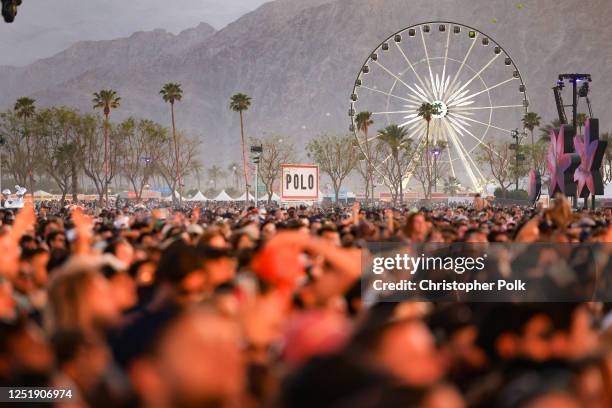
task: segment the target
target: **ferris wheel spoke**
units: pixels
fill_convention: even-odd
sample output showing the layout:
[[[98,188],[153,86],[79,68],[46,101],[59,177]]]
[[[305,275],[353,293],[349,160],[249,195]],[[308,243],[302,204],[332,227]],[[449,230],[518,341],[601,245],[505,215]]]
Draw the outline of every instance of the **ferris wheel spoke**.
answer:
[[[406,102],[414,102],[410,100],[393,94],[388,92],[386,92],[376,89],[372,88],[362,85],[361,87],[368,90],[386,95],[392,97],[393,97]]]
[[[419,103],[426,102],[429,100],[426,95],[427,92],[425,91],[416,84],[414,84],[417,89],[417,90],[409,86],[409,89],[415,94],[411,96],[415,96],[418,97],[419,101]]]
[[[446,149],[449,160],[450,167],[452,176],[454,178],[456,178],[456,174],[454,166],[452,157],[451,156],[450,149],[447,147]],[[448,135],[447,138],[447,143],[449,143],[448,139]]]
[[[485,178],[481,171],[479,166],[475,163],[472,157],[471,153],[464,145],[461,139],[457,137],[457,141],[465,153],[468,159],[471,163],[473,167],[476,171],[482,180]],[[453,122],[449,122],[449,124],[453,129],[457,130],[456,129],[452,123]],[[459,133],[458,130],[457,133]]]
[[[501,54],[497,54],[485,65],[465,83],[460,87],[458,91],[455,92],[455,94],[450,96],[448,100],[449,104],[453,99],[455,99],[457,94],[466,88],[471,83],[477,78],[479,77],[481,73],[485,71]]]
[[[480,124],[484,126],[496,129],[504,132],[511,133],[511,130],[502,128],[491,124],[490,123],[488,124],[484,122],[459,114],[453,113],[451,115],[468,121]]]
[[[477,179],[468,162],[462,149],[457,136],[454,130],[450,124],[450,122],[444,122],[444,124],[447,128],[450,138],[459,156],[461,162],[466,171],[467,174],[474,188],[477,184]]]
[[[456,100],[448,104],[449,107],[456,106],[454,105],[459,104],[465,100],[472,99],[486,92],[488,92],[498,87],[503,85],[516,79],[516,78],[512,77],[495,85],[488,87],[481,91],[462,97],[457,98]]]
[[[375,115],[381,115],[394,114],[398,114],[411,113],[415,111],[413,110],[404,110],[400,111],[395,111],[377,112],[373,112],[370,114]],[[416,108],[418,106],[411,105],[408,107],[414,107]]]
[[[409,89],[410,89],[413,91],[414,91],[410,86],[395,74],[390,70],[379,62],[377,61],[373,61],[374,63],[380,67],[391,76],[394,78]]]
[[[482,140],[482,138],[480,139],[467,129],[462,126],[461,125],[461,124],[457,122],[452,119],[449,120],[451,120],[451,124],[455,129],[459,128],[479,142],[478,145],[479,146],[481,145],[486,147],[486,145]],[[474,149],[474,148],[469,151],[464,147],[471,160],[471,153]],[[493,151],[493,153],[499,157],[501,157],[499,153],[497,151]]]
[[[436,99],[439,99],[439,96],[437,92],[433,75],[429,58],[429,53],[426,45],[423,27],[421,27],[421,34],[422,42],[428,67],[429,74],[431,83],[431,87],[432,93]]]
[[[457,111],[461,112],[466,111],[480,110],[495,109],[507,109],[511,108],[524,107],[521,103],[516,105],[502,105],[496,106],[476,107],[456,108],[453,109],[453,111]]]
[[[446,90],[445,86],[446,70],[448,58],[448,54],[450,42],[450,37],[451,29],[447,30],[447,39],[445,47],[445,51],[443,67],[442,74],[442,85],[440,89],[440,94],[439,92],[440,98],[441,98]]]
[[[456,119],[451,117],[448,118],[450,123],[456,131],[457,132],[462,134],[464,133],[470,136],[477,141],[479,145],[484,145],[484,143],[481,138],[479,138],[473,134],[470,130]]]
[[[406,140],[408,141],[409,140],[411,144],[414,141],[412,137],[420,135],[422,136],[417,140],[421,141],[423,137],[423,130],[425,130],[426,126],[424,122],[422,122],[415,126],[411,129],[410,128],[411,132],[408,136]]]
[[[399,44],[399,43],[395,42],[395,44],[398,49],[409,66],[417,79],[423,88],[427,88],[423,80],[414,67],[414,66],[410,60],[407,56],[402,48]],[[433,98],[433,95],[427,95],[432,98]]]
[[[445,149],[448,156],[448,160],[452,176],[452,177],[456,177],[456,172],[454,166],[453,160],[450,152],[450,137],[445,127],[441,122],[440,125],[440,133],[442,134],[447,145]]]
[[[479,183],[480,185],[478,176],[480,177],[480,180],[485,179],[482,173],[461,141],[458,135],[459,132],[450,121],[445,124],[449,127],[450,134],[461,159],[463,165],[474,187],[474,188],[478,189]],[[478,174],[477,176],[474,172],[474,169]]]
[[[401,127],[406,127],[406,126],[416,122],[420,120],[421,118],[417,115],[418,116],[414,117],[411,118],[405,122],[399,125]]]
[[[463,143],[460,138],[456,139],[463,149],[467,157],[470,161],[480,176],[481,178],[485,178],[480,170],[480,167],[476,165],[476,164],[472,158],[472,151],[477,147],[475,147],[470,150],[467,149]],[[456,131],[456,133],[461,133],[459,129],[463,129],[460,125],[451,121],[450,124]],[[475,136],[469,131],[464,129],[466,133],[478,140],[480,140]],[[480,145],[486,146],[481,140],[479,144]],[[494,151],[497,156],[500,156],[499,153]]]
[[[476,37],[474,38],[472,43],[467,52],[461,64],[452,81],[449,87],[449,89],[453,87],[455,84],[467,61],[476,43],[479,34],[477,33],[476,32]],[[444,96],[442,97],[446,97],[446,92]]]

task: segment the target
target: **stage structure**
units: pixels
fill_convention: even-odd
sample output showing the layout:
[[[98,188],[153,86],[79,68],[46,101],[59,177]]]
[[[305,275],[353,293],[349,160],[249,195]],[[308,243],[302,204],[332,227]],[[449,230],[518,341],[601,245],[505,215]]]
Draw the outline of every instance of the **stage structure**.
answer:
[[[474,28],[453,22],[437,21],[410,26],[391,35],[375,47],[359,70],[350,99],[349,115],[351,119],[350,130],[354,133],[358,147],[367,161],[378,143],[378,130],[394,123],[408,131],[405,143],[424,147],[427,123],[416,112],[423,102],[438,106],[438,113],[431,119],[429,142],[434,147],[440,140],[447,146],[439,155],[440,164],[448,169],[448,175],[460,179],[463,184],[477,191],[483,191],[487,178],[475,158],[482,144],[492,141],[507,141],[526,113],[529,105],[521,73],[508,52],[488,35]],[[355,119],[360,112],[371,112],[373,121],[367,134],[358,128]],[[386,180],[381,165],[391,157],[381,157],[373,166],[377,177]],[[404,185],[409,181],[411,174],[405,174]],[[415,154],[413,160],[421,160]]]
[[[562,192],[568,196],[574,197],[574,204],[577,205],[577,197],[584,198],[584,206],[588,208],[588,197],[592,197],[592,207],[595,208],[595,197],[604,193],[603,179],[601,173],[602,162],[608,143],[599,139],[599,120],[592,117],[593,113],[589,97],[591,78],[590,74],[576,74],[560,74],[553,90],[561,128],[551,131],[551,143],[548,154],[548,169],[551,180],[549,184],[549,192],[551,196],[557,192]],[[577,134],[579,102],[584,97],[589,116],[583,127],[583,134]],[[572,91],[572,105],[563,104],[562,92],[565,87],[566,79],[570,83]],[[565,110],[566,106],[572,108],[572,122],[569,126]]]
[[[560,191],[567,196],[584,198],[586,208],[588,204],[587,197],[592,196],[592,207],[595,207],[595,197],[604,193],[603,179],[601,173],[602,162],[608,143],[599,139],[599,119],[588,119],[584,128],[584,135],[577,135],[574,126],[564,125],[559,129],[551,130],[551,141],[547,158],[549,175],[550,175],[549,190],[550,197]]]

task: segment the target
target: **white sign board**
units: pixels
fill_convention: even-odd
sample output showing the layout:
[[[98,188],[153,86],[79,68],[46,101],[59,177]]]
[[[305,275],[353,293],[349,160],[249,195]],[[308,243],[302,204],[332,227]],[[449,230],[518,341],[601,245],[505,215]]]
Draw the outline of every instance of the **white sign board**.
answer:
[[[281,190],[281,201],[311,201],[318,200],[319,184],[319,167],[315,165],[303,165],[281,164],[282,171]]]

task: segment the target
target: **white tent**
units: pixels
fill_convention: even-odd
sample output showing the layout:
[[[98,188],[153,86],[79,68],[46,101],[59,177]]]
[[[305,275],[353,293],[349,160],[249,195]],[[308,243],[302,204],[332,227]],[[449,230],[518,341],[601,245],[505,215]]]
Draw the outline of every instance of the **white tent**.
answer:
[[[246,193],[243,193],[240,197],[235,200],[236,201],[245,201]],[[250,201],[254,200],[254,196],[250,193],[249,194],[249,199]]]
[[[194,196],[188,199],[186,199],[186,201],[195,202],[201,202],[208,201],[208,200],[203,194],[201,191],[198,191]]]
[[[53,194],[47,192],[42,190],[37,190],[39,191],[35,191],[33,195],[35,196],[33,197],[53,197]]]
[[[273,192],[271,199],[271,201],[276,202],[280,202],[281,200],[280,196],[275,192]],[[268,199],[268,195],[266,192],[259,197],[258,198],[259,201],[266,201],[266,203]]]
[[[213,201],[234,201],[234,199],[233,199],[223,190],[218,196],[213,199]]]

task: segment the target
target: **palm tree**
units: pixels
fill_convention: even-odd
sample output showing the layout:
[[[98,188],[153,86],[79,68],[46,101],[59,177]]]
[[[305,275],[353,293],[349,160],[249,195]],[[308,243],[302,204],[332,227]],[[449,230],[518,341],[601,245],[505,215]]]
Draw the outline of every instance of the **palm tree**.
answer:
[[[181,205],[182,198],[181,189],[181,182],[180,161],[179,148],[176,133],[175,118],[174,103],[182,100],[183,91],[180,83],[170,82],[165,84],[160,91],[163,101],[170,104],[171,108],[171,114],[173,138],[174,143],[176,166],[176,179],[178,184],[179,196],[179,205]],[[175,196],[175,192],[172,192],[173,200]]]
[[[540,127],[540,140],[545,141],[550,141],[550,134],[553,129],[556,129],[561,127],[561,121],[558,119],[554,119],[554,120],[542,127]]]
[[[36,110],[35,105],[36,100],[28,97],[22,97],[18,98],[14,106],[14,110],[18,118],[22,119],[24,122],[24,127],[26,124],[28,119],[29,119],[34,115]]]
[[[245,183],[245,205],[249,200],[247,169],[246,154],[245,146],[244,129],[244,123],[243,112],[249,109],[251,102],[251,98],[245,94],[237,93],[231,97],[230,104],[230,109],[235,112],[238,112],[240,116],[241,138],[242,151],[243,161],[243,167]]]
[[[394,124],[393,124],[379,131],[378,136],[379,140],[387,144],[391,151],[391,156],[395,164],[397,171],[396,177],[399,184],[400,204],[403,204],[403,176],[399,157],[399,153],[406,139],[408,133],[406,129]]]
[[[427,191],[425,191],[426,199],[430,199],[432,179],[429,150],[429,140],[430,124],[433,116],[439,114],[441,107],[439,103],[423,103],[417,110],[417,115],[427,122],[426,129],[426,137],[424,155],[425,153],[426,169],[426,179],[428,180],[428,184]]]
[[[534,147],[535,143],[534,142],[534,129],[540,125],[541,117],[537,113],[533,112],[529,112],[524,115],[522,120],[524,128],[530,131],[531,136],[532,156],[534,167],[534,169],[536,165],[535,160]]]
[[[111,110],[119,108],[121,98],[117,96],[117,92],[111,89],[104,89],[93,94],[93,109],[102,109],[105,118],[104,131],[104,148],[105,170],[105,177],[104,194],[107,206],[108,205],[109,163],[108,150],[109,130],[110,124],[109,119]]]
[[[585,124],[587,119],[587,115],[584,113],[578,113],[577,116],[577,124],[579,131],[579,135],[582,135],[582,130]]]
[[[371,191],[370,198],[371,196],[372,206],[374,203],[374,196],[373,177],[373,173],[371,153],[369,148],[368,131],[369,127],[374,124],[372,117],[372,113],[367,111],[363,111],[358,113],[355,118],[355,122],[357,126],[357,130],[364,132],[365,142],[365,146],[366,152],[365,157],[367,169],[366,175],[368,179],[369,184]]]
[[[35,104],[36,100],[28,97],[22,97],[18,98],[14,106],[14,110],[17,117],[23,120],[24,137],[26,140],[26,148],[28,155],[31,153],[29,139],[28,119],[32,118],[36,111]],[[34,182],[32,173],[32,169],[30,169],[29,174],[29,187],[33,194],[33,186]]]

